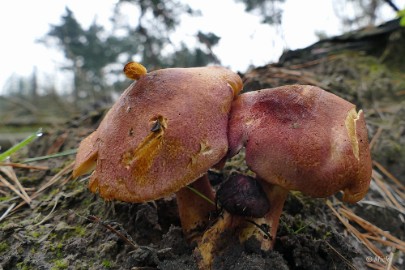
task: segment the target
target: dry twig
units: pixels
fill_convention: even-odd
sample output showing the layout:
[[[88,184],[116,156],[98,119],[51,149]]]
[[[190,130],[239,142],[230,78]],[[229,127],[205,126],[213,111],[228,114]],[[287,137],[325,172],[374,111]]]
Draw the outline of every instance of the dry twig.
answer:
[[[1,166],[0,167],[0,171],[2,172],[10,179],[14,182],[16,186],[19,191],[20,195],[19,196],[28,204],[32,203],[31,202],[31,199],[26,192],[24,188],[19,181],[14,171],[11,167]],[[15,190],[8,186],[10,188],[14,191]]]
[[[14,163],[8,162],[10,163],[0,163],[0,167],[3,166],[8,166],[18,168],[28,169],[41,170],[48,170],[49,168],[45,166],[40,166],[28,165],[20,163]]]

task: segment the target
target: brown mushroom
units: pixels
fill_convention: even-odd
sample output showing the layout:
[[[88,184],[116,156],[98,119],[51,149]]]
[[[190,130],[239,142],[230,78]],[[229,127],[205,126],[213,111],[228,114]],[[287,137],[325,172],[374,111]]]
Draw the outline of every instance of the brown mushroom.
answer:
[[[232,173],[229,178],[219,188],[216,193],[216,201],[221,205],[219,206],[231,214],[234,215],[259,218],[264,216],[269,210],[270,205],[266,194],[261,186],[256,179],[250,176],[238,173]]]
[[[117,200],[129,202],[142,202],[159,199],[176,192],[182,225],[186,235],[191,236],[192,232],[205,224],[209,212],[215,208],[186,188],[190,183],[207,197],[213,200],[214,196],[206,175],[208,169],[220,161],[228,151],[227,131],[229,114],[232,100],[242,88],[242,81],[238,75],[222,67],[184,68],[163,69],[147,73],[137,66],[131,65],[125,69],[127,76],[139,80],[129,86],[109,111],[96,131],[82,141],[79,148],[73,173],[74,178],[95,169],[90,178],[89,188],[93,192],[98,192],[100,196],[107,200]]]
[[[246,151],[246,162],[264,188],[270,203],[270,209],[265,216],[253,220],[258,226],[254,226],[228,214],[205,233],[199,248],[202,257],[201,268],[209,268],[219,235],[232,225],[234,230],[239,225],[240,240],[243,241],[252,236],[261,241],[261,249],[270,250],[274,244],[280,215],[289,190],[296,190],[313,197],[327,197],[341,190],[344,192],[343,201],[355,203],[364,197],[368,189],[371,176],[371,160],[364,114],[361,110],[357,112],[353,104],[317,87],[301,85],[292,85],[241,94],[233,103],[229,125],[229,156],[233,156],[244,147]],[[268,228],[268,233],[262,230]]]

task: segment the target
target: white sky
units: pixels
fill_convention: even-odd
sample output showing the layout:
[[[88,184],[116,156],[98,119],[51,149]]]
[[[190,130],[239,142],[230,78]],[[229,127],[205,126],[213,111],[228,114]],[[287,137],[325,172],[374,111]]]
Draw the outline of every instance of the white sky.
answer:
[[[258,66],[277,61],[283,50],[287,48],[292,49],[306,47],[317,41],[316,32],[323,32],[330,36],[340,34],[342,30],[333,10],[332,0],[287,0],[284,5],[285,9],[283,15],[281,28],[275,29],[265,25],[261,25],[259,17],[244,12],[244,5],[236,4],[234,0],[190,0],[186,1],[192,8],[201,10],[203,16],[194,18],[182,18],[183,25],[174,37],[174,41],[187,40],[194,42],[196,31],[212,32],[221,37],[220,43],[214,50],[224,66],[228,66],[235,71],[245,71],[249,65]],[[96,17],[98,23],[108,25],[114,4],[118,0],[9,0],[0,2],[0,35],[1,39],[0,52],[0,94],[6,80],[13,74],[29,76],[35,65],[42,80],[51,79],[60,82],[62,75],[57,69],[63,64],[63,55],[55,49],[46,47],[35,42],[49,31],[49,24],[58,24],[67,6],[72,10],[77,20],[86,28]],[[396,0],[395,3],[401,8],[405,8],[405,0]],[[387,18],[393,18],[394,14],[388,9]]]

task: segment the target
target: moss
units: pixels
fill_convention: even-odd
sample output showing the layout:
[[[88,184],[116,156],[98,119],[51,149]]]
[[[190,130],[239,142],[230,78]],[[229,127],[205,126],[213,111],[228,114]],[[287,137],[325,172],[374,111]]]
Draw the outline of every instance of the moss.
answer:
[[[280,221],[280,225],[284,227],[283,228],[288,234],[289,235],[294,235],[303,234],[307,233],[307,229],[310,224],[307,220],[302,219],[302,215],[295,215],[294,217],[285,215],[284,216]]]
[[[322,239],[325,240],[331,237],[333,234],[331,231],[326,231],[324,234]]]
[[[32,231],[31,230],[30,235],[35,238],[40,238],[38,237],[42,234],[40,232],[36,231]]]
[[[33,254],[34,254],[38,252],[36,248],[37,247],[33,247],[30,249],[30,253]]]
[[[51,269],[52,270],[56,270],[67,269],[68,267],[68,263],[66,259],[62,259],[60,260],[56,260],[55,259],[54,264]]]
[[[2,241],[0,244],[0,253],[1,253],[9,249],[9,246],[7,242],[6,241]]]
[[[82,237],[85,236],[86,232],[86,228],[80,226],[76,226],[75,228],[75,232],[77,235]]]
[[[17,269],[22,270],[28,270],[30,269],[28,265],[27,266],[24,262],[20,262],[16,264]]]
[[[102,265],[106,268],[111,268],[112,264],[111,261],[105,259],[105,260],[102,261]]]
[[[322,78],[323,80],[334,93],[362,107],[369,107],[374,101],[388,98],[394,96],[393,90],[394,86],[392,82],[392,73],[387,66],[378,59],[372,56],[365,55],[358,52],[346,52],[337,56],[332,60],[325,63],[323,74],[327,76]]]
[[[0,196],[0,202],[10,200],[12,197],[13,196]]]
[[[63,258],[63,251],[62,253],[63,243],[61,242],[56,243],[58,244],[52,245],[50,248],[50,252],[51,250],[54,254],[55,252],[55,257],[59,258]]]
[[[24,254],[25,251],[23,247],[19,246],[17,249],[17,252],[19,255]]]

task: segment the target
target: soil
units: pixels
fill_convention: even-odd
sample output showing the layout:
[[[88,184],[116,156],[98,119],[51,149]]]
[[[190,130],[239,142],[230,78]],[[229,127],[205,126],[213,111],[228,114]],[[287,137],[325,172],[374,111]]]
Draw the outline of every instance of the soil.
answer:
[[[181,230],[175,196],[147,203],[135,204],[119,202],[106,202],[88,191],[86,176],[72,181],[69,171],[32,201],[30,207],[25,205],[10,213],[0,223],[0,269],[163,269],[167,270],[197,269],[193,246],[186,241]],[[321,86],[346,98],[365,109],[371,139],[382,126],[379,139],[373,147],[373,158],[388,169],[396,178],[404,180],[405,168],[405,138],[404,80],[405,74],[373,55],[350,51],[326,56],[314,63],[305,61],[270,65],[254,69],[243,75],[247,91],[293,83],[309,83]],[[387,259],[376,256],[359,240],[350,233],[325,202],[329,200],[335,205],[341,205],[338,195],[324,199],[313,199],[296,192],[291,192],[285,204],[273,251],[262,252],[254,240],[240,244],[235,237],[229,236],[229,244],[214,260],[213,269],[369,269],[366,263],[387,263]],[[29,151],[15,156],[13,160],[22,160],[28,157],[38,157],[77,148],[80,141],[97,127],[107,109],[98,109],[72,119],[64,125],[44,131],[44,135],[29,146]],[[348,209],[403,241],[405,237],[404,213],[395,208],[380,207],[383,197],[372,187],[365,200],[375,202],[371,204],[345,205]],[[74,154],[32,162],[31,165],[46,166],[46,170],[15,169],[19,180],[25,188],[37,188],[50,181],[55,175],[74,161]],[[210,180],[216,188],[234,170],[249,172],[243,161],[243,152],[226,164],[222,171],[209,171]],[[404,269],[404,253],[377,243],[378,247],[387,255],[392,252],[394,256],[393,265],[397,269]],[[4,213],[11,205],[23,201],[8,191],[0,194],[0,213]]]
[[[2,269],[194,269],[198,269],[193,252],[194,247],[189,245],[184,238],[180,225],[175,197],[171,197],[147,203],[137,204],[118,202],[106,202],[88,191],[86,178],[75,180],[67,179],[60,182],[32,202],[33,209],[25,206],[8,217],[0,224],[0,252]],[[258,243],[249,241],[242,246],[234,237],[227,248],[214,262],[213,269],[353,269],[353,260],[364,261],[362,252],[349,243],[356,240],[343,234],[343,230],[321,199],[310,199],[296,193],[290,195],[285,207],[275,249],[270,252],[262,252],[258,247]],[[19,178],[25,187],[37,186],[73,160],[74,156],[36,162],[36,165],[44,165],[54,169],[45,171],[35,171],[19,170]],[[30,148],[38,157],[61,136],[58,131],[47,133]],[[70,124],[64,146],[74,146],[90,129],[81,126],[76,128]],[[213,182],[226,178],[231,169],[243,158],[243,154],[228,163],[223,172],[209,172]],[[240,163],[239,168],[247,170]]]

